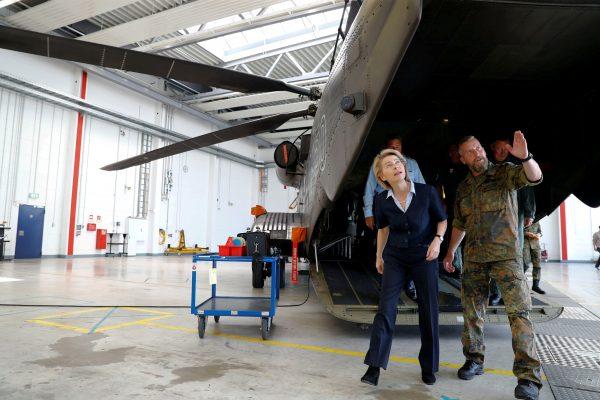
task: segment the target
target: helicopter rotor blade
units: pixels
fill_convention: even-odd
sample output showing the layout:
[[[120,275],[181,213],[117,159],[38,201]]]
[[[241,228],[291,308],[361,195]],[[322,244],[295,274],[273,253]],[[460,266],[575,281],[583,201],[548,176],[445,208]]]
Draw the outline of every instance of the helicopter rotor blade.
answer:
[[[314,89],[295,86],[279,80],[224,68],[197,63],[133,50],[110,46],[4,26],[0,26],[0,47],[9,50],[77,62],[103,67],[146,74],[168,79],[173,79],[246,93],[286,91],[309,97],[315,101],[321,94]]]
[[[104,166],[102,169],[108,171],[120,170],[139,165],[192,150],[236,139],[252,136],[259,133],[274,130],[292,118],[303,117],[315,114],[316,107],[312,106],[306,110],[274,115],[244,123],[213,132],[202,135],[179,142],[139,155]]]

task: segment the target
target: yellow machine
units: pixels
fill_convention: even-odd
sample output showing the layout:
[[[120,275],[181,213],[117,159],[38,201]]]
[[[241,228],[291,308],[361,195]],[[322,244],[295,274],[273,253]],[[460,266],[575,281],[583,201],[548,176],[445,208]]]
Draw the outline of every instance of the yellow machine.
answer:
[[[179,242],[177,247],[172,247],[168,244],[166,249],[164,253],[165,255],[174,254],[180,255],[185,254],[201,254],[208,253],[209,247],[200,247],[196,244],[192,247],[186,247],[185,240],[185,235],[184,230],[179,230]],[[161,244],[165,242],[165,237],[164,230],[161,229],[159,232],[161,239]]]

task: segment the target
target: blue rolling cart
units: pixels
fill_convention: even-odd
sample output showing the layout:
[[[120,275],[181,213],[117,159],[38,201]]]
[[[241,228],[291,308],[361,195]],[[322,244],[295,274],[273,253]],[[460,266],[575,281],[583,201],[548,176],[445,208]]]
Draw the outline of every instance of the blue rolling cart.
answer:
[[[196,305],[197,267],[197,263],[204,261],[212,262],[213,273],[215,274],[218,262],[252,262],[252,256],[241,256],[193,255],[191,299],[191,313],[198,317],[198,333],[200,338],[204,337],[208,317],[212,315],[217,324],[221,316],[248,317],[254,317],[261,318],[261,333],[263,340],[267,340],[271,331],[272,321],[275,316],[280,287],[279,282],[279,270],[278,265],[279,257],[262,257],[262,261],[271,265],[271,290],[270,297],[235,297],[217,296],[216,279],[211,281],[211,297]]]

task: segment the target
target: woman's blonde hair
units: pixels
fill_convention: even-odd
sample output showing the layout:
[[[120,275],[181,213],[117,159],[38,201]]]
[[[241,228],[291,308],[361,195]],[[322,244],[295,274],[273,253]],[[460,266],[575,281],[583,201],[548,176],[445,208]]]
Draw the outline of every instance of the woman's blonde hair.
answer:
[[[407,161],[402,155],[401,153],[396,150],[392,149],[383,149],[375,158],[373,164],[373,170],[376,178],[378,182],[383,188],[388,189],[393,188],[387,182],[382,180],[380,176],[383,170],[382,162],[384,158],[391,155],[396,156],[400,160],[404,167],[405,171],[405,180],[410,181],[408,173]]]

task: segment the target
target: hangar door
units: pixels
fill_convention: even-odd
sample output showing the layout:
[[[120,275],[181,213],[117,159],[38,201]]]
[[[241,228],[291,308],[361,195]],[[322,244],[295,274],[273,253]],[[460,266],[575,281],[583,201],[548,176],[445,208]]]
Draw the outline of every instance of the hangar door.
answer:
[[[19,208],[18,225],[17,229],[15,255],[15,259],[40,258],[42,251],[42,245],[44,222],[45,208],[21,204]]]

